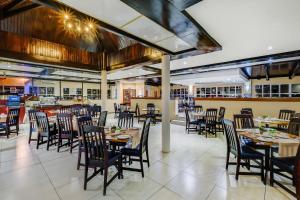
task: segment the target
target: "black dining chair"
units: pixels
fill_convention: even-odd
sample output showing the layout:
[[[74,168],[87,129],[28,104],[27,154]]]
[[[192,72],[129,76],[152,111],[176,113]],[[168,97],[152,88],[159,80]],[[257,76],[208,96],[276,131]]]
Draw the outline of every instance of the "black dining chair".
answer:
[[[101,113],[101,106],[91,106],[93,107],[89,107],[88,110],[89,115],[93,118],[99,118]]]
[[[206,138],[208,135],[208,133],[215,135],[216,138],[217,136],[217,131],[216,127],[217,121],[217,109],[213,108],[209,108],[206,110],[205,119],[200,121],[199,125],[200,131],[200,135],[204,130]]]
[[[107,117],[108,112],[106,111],[102,111],[99,117],[97,125],[100,127],[105,127],[106,123]]]
[[[203,111],[203,109],[202,105],[196,105],[194,106],[193,107],[193,111],[198,113]]]
[[[75,129],[74,131],[73,120],[73,115],[69,113],[59,113],[58,115],[57,113],[58,132],[58,139],[57,152],[59,152],[60,148],[64,146],[70,146],[70,152],[71,154],[74,147],[78,146],[73,144],[78,142],[78,133]],[[63,143],[63,140],[67,140],[67,142]]]
[[[155,104],[151,103],[148,103],[147,105],[147,109],[146,118],[150,118],[152,123],[156,124],[156,120],[157,122],[156,117],[157,117],[156,112]]]
[[[236,114],[232,117],[234,118],[234,123],[236,128],[239,129],[251,129],[255,128],[253,117],[253,115],[249,114]]]
[[[140,169],[137,168],[123,167],[123,170],[125,170],[141,172],[143,178],[144,176],[143,162],[147,162],[148,168],[150,165],[149,155],[148,146],[148,139],[150,127],[150,123],[151,119],[149,118],[148,117],[144,123],[142,133],[140,140],[140,143],[135,147],[130,148],[125,146],[121,151],[122,156],[128,156],[129,158],[129,163],[133,162],[131,161],[136,161],[140,162]],[[143,154],[146,153],[146,160],[143,160]]]
[[[8,139],[11,133],[16,133],[18,136],[19,130],[19,121],[20,109],[18,108],[12,108],[8,110],[8,113],[6,118],[6,122],[2,123],[0,123],[0,134],[1,132],[5,135],[6,135]]]
[[[198,120],[194,120],[192,121],[190,117],[190,114],[188,109],[185,109],[186,121],[186,130],[188,131],[188,135],[190,131],[198,131],[198,128],[197,128],[199,124],[199,121]]]
[[[122,178],[122,157],[120,153],[114,151],[108,150],[106,138],[105,137],[104,128],[101,127],[84,125],[83,128],[83,140],[85,156],[84,182],[84,190],[86,190],[88,182],[93,178],[104,171],[103,195],[106,195],[106,190],[110,183],[116,178]],[[108,181],[108,169],[112,166],[116,166],[117,171]],[[91,168],[94,170],[92,175],[88,176],[88,169]]]
[[[32,141],[36,141],[36,139],[32,139],[32,134],[34,130],[35,128],[36,130],[36,113],[39,111],[32,109],[30,110],[28,110],[29,126],[29,135],[28,144],[32,143],[30,142]]]
[[[276,157],[275,152],[271,151],[270,168],[270,185],[273,186],[275,184],[279,186],[295,197],[297,197],[297,193],[293,191],[287,186],[284,183],[288,181],[281,181],[275,178],[274,174],[276,174],[278,178],[279,177],[283,177],[291,180],[293,186],[299,187],[299,180],[297,180],[299,173],[300,165],[299,167],[300,161],[300,146],[299,144],[296,156],[286,157]]]
[[[216,120],[217,130],[218,132],[222,132],[224,134],[223,124],[223,120],[225,115],[225,109],[226,111],[225,107],[220,107],[218,115],[217,122]]]
[[[117,118],[119,113],[120,109],[117,103],[114,103],[114,118]]]
[[[292,119],[291,117],[288,127],[288,131],[286,131],[290,134],[292,134],[298,136],[300,135],[300,118],[297,118],[293,117]]]
[[[300,113],[295,113],[290,117],[296,118],[300,118]]]
[[[56,125],[50,126],[48,119],[47,114],[43,112],[37,112],[36,115],[36,119],[38,131],[37,138],[37,150],[41,144],[43,144],[47,143],[47,150],[49,150],[49,147],[56,144],[57,132],[57,130]],[[47,140],[44,140],[45,139]]]
[[[81,163],[81,159],[82,153],[84,153],[83,136],[83,126],[86,125],[92,126],[93,124],[93,122],[91,116],[82,116],[78,118],[77,118],[78,136],[78,144],[79,148],[78,153],[77,170],[81,169],[80,168],[80,166],[85,166],[85,163]]]
[[[121,112],[119,115],[118,123],[118,127],[124,127],[126,128],[133,127],[133,121],[134,117],[132,113],[125,112]]]
[[[138,122],[138,123],[143,122],[146,120],[147,116],[146,114],[141,114],[140,109],[138,104],[136,104],[136,111],[137,113],[135,117],[137,118]]]
[[[249,114],[253,116],[254,116],[253,113],[253,112],[252,108],[242,108],[240,113],[243,114]]]
[[[241,175],[259,175],[261,176],[261,180],[264,181],[264,155],[246,146],[241,145],[238,134],[237,134],[235,126],[233,122],[234,121],[224,119],[223,122],[226,137],[227,145],[226,169],[227,171],[229,165],[236,165],[236,172],[235,179],[238,180],[240,174]],[[258,162],[259,165],[250,165],[250,167],[256,168],[260,168],[260,172],[241,172],[240,170],[240,166],[249,166],[249,160],[253,160],[257,162]],[[233,154],[236,158],[236,162],[229,162],[230,154]]]
[[[296,113],[294,112],[296,111],[292,110],[283,109],[279,111],[279,117],[277,118],[285,120],[290,120],[290,118]],[[287,128],[287,126],[283,125],[279,125],[276,127],[280,130],[286,130]]]

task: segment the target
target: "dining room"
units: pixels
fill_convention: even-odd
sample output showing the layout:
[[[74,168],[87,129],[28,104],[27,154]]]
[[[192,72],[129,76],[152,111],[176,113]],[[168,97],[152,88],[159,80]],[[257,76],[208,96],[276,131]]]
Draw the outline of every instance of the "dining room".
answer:
[[[278,200],[300,199],[300,52],[299,1],[266,0],[262,1],[212,0],[208,1],[196,0],[183,1],[173,0],[92,0],[88,1],[72,0],[0,0],[0,200],[30,199],[35,200],[93,200],[98,199],[121,200],[158,200],[162,199],[229,200],[239,199]]]

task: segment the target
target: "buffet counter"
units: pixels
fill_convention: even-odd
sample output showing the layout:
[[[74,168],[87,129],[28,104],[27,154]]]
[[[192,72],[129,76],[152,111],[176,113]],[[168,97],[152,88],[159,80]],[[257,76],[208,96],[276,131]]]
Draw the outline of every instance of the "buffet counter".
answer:
[[[266,115],[272,117],[278,117],[280,109],[286,109],[295,110],[296,112],[300,112],[300,98],[195,98],[195,105],[202,105],[204,109],[211,108],[217,108],[221,107],[226,107],[225,118],[232,119],[234,114],[239,114],[242,108],[252,108],[254,116],[262,116]]]

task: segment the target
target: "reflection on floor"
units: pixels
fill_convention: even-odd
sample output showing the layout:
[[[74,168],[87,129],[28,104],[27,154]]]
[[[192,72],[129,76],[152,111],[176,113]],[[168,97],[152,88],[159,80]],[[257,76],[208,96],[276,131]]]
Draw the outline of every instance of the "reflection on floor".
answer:
[[[20,199],[41,200],[53,200],[57,199],[70,200],[122,199],[127,200],[160,199],[164,200],[169,199],[175,200],[180,199],[196,200],[205,199],[215,200],[222,199],[253,199],[257,200],[264,199],[289,199],[285,192],[280,189],[263,185],[259,177],[253,176],[240,176],[238,183],[234,178],[234,172],[235,168],[232,165],[227,173],[225,167],[225,143],[223,137],[215,138],[207,138],[194,134],[186,134],[183,126],[171,125],[171,137],[172,151],[168,154],[161,153],[161,125],[151,126],[149,142],[150,148],[150,158],[151,164],[150,168],[145,167],[146,171],[146,175],[143,179],[140,173],[124,171],[124,179],[120,180],[116,179],[108,188],[107,196],[102,197],[102,185],[103,179],[100,175],[89,183],[86,191],[83,190],[83,169],[76,171],[77,151],[70,154],[67,150],[57,153],[55,146],[51,147],[50,151],[47,151],[43,145],[41,149],[36,150],[35,141],[29,146],[27,142],[28,126],[22,126],[22,133],[17,137],[13,137],[8,140],[3,136],[0,140],[0,200],[16,200]],[[115,119],[109,118],[108,125],[115,124]]]

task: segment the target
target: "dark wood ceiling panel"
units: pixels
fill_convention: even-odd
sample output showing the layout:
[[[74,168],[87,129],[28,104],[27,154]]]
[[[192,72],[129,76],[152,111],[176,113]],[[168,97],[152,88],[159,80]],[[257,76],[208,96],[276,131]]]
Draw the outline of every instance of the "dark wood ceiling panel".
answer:
[[[102,62],[101,54],[93,53],[74,48],[69,47],[64,45],[53,43],[46,41],[24,36],[20,36],[16,34],[0,31],[0,36],[1,40],[0,45],[0,57],[4,57],[8,58],[21,60],[40,63],[73,67],[78,68],[94,70],[100,70]]]
[[[208,52],[219,50],[221,49],[221,45],[216,42],[198,23],[189,16],[187,12],[181,10],[187,6],[190,6],[200,1],[187,1],[186,4],[182,3],[184,1],[172,0],[174,1],[158,0],[121,0],[126,4],[142,14],[147,17],[154,21],[180,38],[189,44],[193,47],[201,51]]]
[[[130,39],[123,36],[119,36],[113,33],[107,31],[103,29],[99,30],[97,36],[94,41],[89,41],[79,37],[75,37],[71,34],[65,31],[61,24],[60,25],[59,16],[57,12],[48,8],[40,8],[31,10],[30,12],[24,12],[2,20],[0,22],[0,29],[4,31],[20,34],[31,37],[49,41],[92,52],[115,52],[121,49],[136,43]]]

